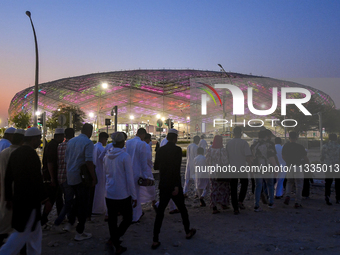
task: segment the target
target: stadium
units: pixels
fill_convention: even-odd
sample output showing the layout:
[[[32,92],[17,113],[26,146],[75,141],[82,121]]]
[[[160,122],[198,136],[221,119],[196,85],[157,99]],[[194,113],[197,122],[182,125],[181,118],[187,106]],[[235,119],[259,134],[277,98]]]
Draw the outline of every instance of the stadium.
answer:
[[[198,95],[191,88],[191,84],[204,84],[212,86],[217,83],[227,83],[235,85],[243,91],[250,87],[254,89],[254,107],[261,108],[269,108],[272,102],[272,87],[300,87],[308,89],[318,102],[334,108],[335,104],[330,96],[317,89],[291,82],[264,77],[234,73],[229,73],[214,71],[190,70],[129,70],[90,74],[76,77],[66,78],[41,84],[39,84],[39,96],[38,107],[40,112],[46,112],[47,118],[57,109],[58,105],[77,106],[86,114],[85,121],[96,124],[99,129],[105,128],[105,118],[113,119],[111,112],[114,106],[118,106],[118,130],[134,133],[135,129],[141,126],[148,127],[150,133],[156,133],[156,122],[160,118],[173,120],[175,128],[179,129],[183,134],[201,130],[196,120],[199,108],[198,101],[202,93],[209,93],[208,105],[215,105],[210,107],[206,116],[199,120],[211,124],[213,119],[233,116],[232,111],[233,101],[230,93],[216,90],[222,97],[218,97],[220,104],[216,103],[216,96],[206,88],[201,88]],[[16,114],[22,111],[29,112],[33,111],[34,87],[30,87],[17,93],[11,101],[8,113],[10,119]],[[219,132],[210,124],[206,126],[206,132]],[[245,108],[245,118],[252,118],[249,109]]]

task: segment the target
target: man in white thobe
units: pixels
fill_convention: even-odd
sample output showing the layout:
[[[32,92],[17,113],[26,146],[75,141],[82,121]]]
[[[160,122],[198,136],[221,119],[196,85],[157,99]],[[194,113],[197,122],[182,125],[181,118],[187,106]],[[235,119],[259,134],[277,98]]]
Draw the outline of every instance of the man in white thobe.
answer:
[[[103,160],[99,158],[101,154],[104,150],[104,146],[106,146],[109,135],[105,132],[101,132],[99,135],[99,141],[94,145],[93,156],[93,162],[96,167],[95,169],[97,177],[98,183],[96,184],[95,189],[92,208],[92,213],[95,214],[102,214],[106,212],[105,193],[106,177],[105,172],[103,166]]]
[[[9,158],[12,152],[20,146],[23,142],[25,130],[21,129],[17,129],[14,134],[11,146],[3,150],[0,154],[0,246],[2,245],[3,241],[8,235],[12,230],[11,224],[12,216],[12,210],[10,210],[6,207],[5,194],[5,174]]]
[[[137,206],[133,210],[133,218],[132,222],[138,222],[143,214],[140,201],[140,187],[138,184],[138,179],[141,177],[147,180],[148,176],[147,156],[146,151],[149,149],[147,144],[143,141],[147,132],[144,128],[139,128],[135,137],[131,139],[126,142],[126,151],[131,157],[134,176],[134,183],[136,187],[137,199]]]
[[[198,145],[198,147],[202,147],[204,150],[204,154],[202,155],[205,155],[207,151],[208,147],[208,143],[207,142],[204,138],[205,138],[205,136],[203,133],[201,136],[201,139]]]
[[[187,197],[187,193],[189,189],[190,179],[195,179],[195,174],[194,159],[197,155],[197,151],[199,142],[200,142],[200,137],[198,136],[196,136],[192,139],[194,139],[194,142],[190,144],[187,148],[187,152],[186,159],[187,157],[185,176],[185,181],[183,190],[184,196],[185,197]]]
[[[140,186],[140,203],[144,204],[145,203],[152,202],[152,206],[154,206],[156,202],[156,193],[155,186]],[[144,141],[147,145],[146,155],[147,155],[148,175],[148,179],[153,180],[154,180],[153,174],[152,171],[153,166],[152,157],[152,148],[150,145],[151,140],[151,136],[150,134],[146,134]]]
[[[204,200],[203,192],[207,187],[209,183],[209,174],[206,170],[206,157],[202,154],[204,154],[204,149],[200,146],[197,150],[197,155],[194,159],[195,172],[196,176],[196,186],[197,196],[199,197],[200,201],[200,206],[205,208],[206,204]]]

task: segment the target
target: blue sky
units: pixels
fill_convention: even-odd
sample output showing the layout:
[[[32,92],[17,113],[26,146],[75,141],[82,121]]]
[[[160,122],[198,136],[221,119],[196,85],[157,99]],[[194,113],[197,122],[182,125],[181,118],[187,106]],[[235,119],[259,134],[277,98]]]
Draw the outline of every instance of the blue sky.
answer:
[[[340,1],[316,0],[296,1],[279,0],[261,1],[225,1],[108,1],[44,1],[40,1],[1,1],[0,6],[0,57],[0,85],[3,91],[0,96],[0,117],[3,121],[6,116],[10,101],[16,92],[34,84],[35,55],[33,34],[29,20],[25,14],[27,10],[31,11],[38,38],[40,61],[40,83],[58,79],[91,73],[120,70],[156,68],[185,68],[209,70],[219,70],[218,62],[228,71],[287,79],[304,78],[340,78],[339,68],[340,64]],[[316,82],[314,86],[318,86],[333,97],[339,108],[340,102],[336,93],[336,83],[328,88],[322,83]]]

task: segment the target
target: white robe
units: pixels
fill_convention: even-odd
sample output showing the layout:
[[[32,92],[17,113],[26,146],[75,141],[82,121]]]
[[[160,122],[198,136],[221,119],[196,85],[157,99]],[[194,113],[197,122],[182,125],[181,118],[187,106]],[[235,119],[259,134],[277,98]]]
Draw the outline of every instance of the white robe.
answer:
[[[156,197],[156,193],[155,186],[140,186],[140,201],[142,204],[154,201]],[[150,147],[150,150],[147,149],[146,152],[147,156],[148,174],[148,178],[154,180],[152,170],[153,166],[152,157],[152,148],[149,143],[148,147]]]
[[[132,139],[128,140],[126,143],[126,152],[130,155],[132,162],[133,171],[134,177],[134,183],[136,188],[137,198],[137,205],[133,210],[133,220],[134,222],[139,220],[142,215],[142,211],[140,199],[140,187],[137,183],[139,178],[142,177],[146,179],[148,178],[147,156],[146,151],[150,148],[147,148],[147,144],[141,140],[138,136],[137,136]]]
[[[206,154],[208,147],[208,145],[206,141],[207,140],[201,139],[198,145],[198,147],[202,147],[204,150],[204,156]]]
[[[98,181],[98,182],[95,187],[95,190],[93,202],[92,213],[97,214],[102,214],[106,212],[105,194],[106,192],[105,186],[106,182],[106,177],[103,165],[103,160],[99,158],[101,154],[104,150],[103,144],[99,142],[94,145],[93,156],[93,162],[96,167],[95,169]]]
[[[206,189],[206,188],[209,183],[209,173],[207,172],[202,172],[205,171],[206,161],[206,157],[203,155],[199,155],[194,158],[195,171],[196,169],[196,165],[201,171],[202,169],[204,170],[200,172],[197,168],[197,172],[195,172],[196,176],[196,189]]]
[[[197,146],[194,142],[187,147],[187,152],[186,159],[187,157],[186,167],[185,178],[186,180],[191,178],[194,179],[195,177],[194,163],[194,159],[197,155],[198,144]]]
[[[183,193],[186,194],[188,191],[189,187],[189,183],[190,179],[196,180],[195,179],[195,174],[194,159],[197,155],[198,144],[192,143],[187,148],[187,158],[185,176],[185,181],[183,189]]]

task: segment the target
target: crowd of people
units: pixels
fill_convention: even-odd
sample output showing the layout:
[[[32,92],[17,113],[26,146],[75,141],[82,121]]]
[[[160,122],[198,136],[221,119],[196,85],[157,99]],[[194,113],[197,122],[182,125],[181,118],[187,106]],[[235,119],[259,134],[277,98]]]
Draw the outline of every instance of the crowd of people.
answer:
[[[135,137],[128,140],[124,131],[111,134],[112,143],[107,144],[109,134],[101,132],[95,145],[90,139],[94,127],[87,123],[82,126],[81,134],[76,137],[73,128],[56,128],[53,138],[44,149],[42,164],[36,150],[41,145],[41,131],[34,127],[25,130],[12,128],[7,129],[0,144],[0,254],[41,254],[42,228],[53,228],[60,232],[69,232],[75,227],[74,240],[81,241],[91,238],[92,234],[85,231],[87,220],[96,215],[105,215],[109,230],[110,236],[106,244],[107,248],[116,254],[121,254],[128,249],[122,245],[121,239],[131,224],[140,222],[144,214],[141,204],[150,202],[156,213],[151,249],[157,249],[161,244],[159,237],[166,207],[169,206],[170,214],[180,213],[185,232],[185,239],[191,239],[195,234],[197,229],[191,228],[185,200],[190,195],[189,190],[190,183],[194,182],[196,196],[199,200],[202,207],[206,206],[206,197],[210,192],[210,205],[213,214],[220,213],[220,208],[228,209],[231,203],[235,216],[245,209],[244,202],[250,180],[254,197],[254,212],[261,212],[260,200],[270,208],[274,208],[274,201],[282,199],[284,204],[289,205],[292,192],[295,184],[294,208],[301,207],[302,196],[309,196],[309,179],[301,172],[257,173],[253,174],[243,173],[236,176],[212,175],[206,172],[198,173],[195,167],[214,166],[233,166],[238,170],[245,166],[269,165],[274,166],[298,166],[310,163],[305,148],[297,142],[298,134],[293,131],[289,133],[289,142],[283,145],[281,139],[276,137],[275,142],[271,141],[273,136],[270,130],[261,130],[251,146],[242,138],[242,129],[236,126],[233,131],[233,138],[224,146],[222,136],[216,135],[209,147],[204,135],[193,137],[193,142],[187,147],[186,166],[183,187],[181,180],[182,149],[176,145],[179,131],[169,128],[167,136],[156,150],[155,161],[152,161],[152,146],[151,135],[143,128],[138,129]],[[340,147],[335,134],[329,134],[329,142],[322,147],[321,161],[328,165],[340,164]],[[332,205],[331,194],[332,176],[326,174],[325,191],[325,200],[327,205]],[[47,219],[55,203],[58,216],[51,225]],[[159,198],[157,194],[152,169],[159,170]],[[340,179],[335,179],[336,203],[340,203]],[[118,225],[118,216],[123,218]]]

